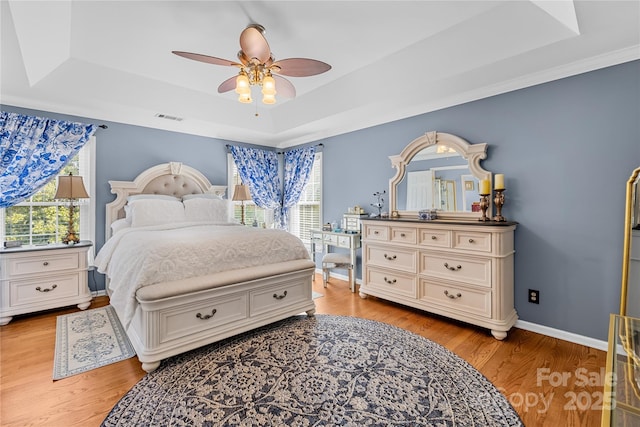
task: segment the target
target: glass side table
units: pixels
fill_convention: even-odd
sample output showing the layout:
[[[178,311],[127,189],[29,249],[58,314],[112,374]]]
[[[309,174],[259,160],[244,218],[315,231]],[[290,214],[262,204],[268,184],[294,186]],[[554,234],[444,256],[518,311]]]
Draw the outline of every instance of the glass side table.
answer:
[[[607,378],[604,382],[604,397],[602,419],[602,426],[628,427],[640,426],[640,319],[612,314],[610,318],[607,359]]]

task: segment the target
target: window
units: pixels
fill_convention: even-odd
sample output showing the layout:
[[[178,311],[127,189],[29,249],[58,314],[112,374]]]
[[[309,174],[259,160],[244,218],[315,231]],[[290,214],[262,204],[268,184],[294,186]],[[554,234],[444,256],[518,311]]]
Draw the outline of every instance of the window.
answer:
[[[316,153],[313,168],[308,182],[298,204],[290,209],[289,220],[289,231],[301,239],[310,250],[310,235],[309,230],[315,228],[320,228],[322,207],[321,203],[322,187],[322,153]],[[270,228],[273,224],[273,212],[257,207],[252,201],[244,202],[245,206],[245,224],[252,224],[255,220],[260,226],[265,223],[265,227]],[[229,198],[233,198],[233,188],[235,184],[239,184],[240,180],[235,163],[231,154],[228,154],[228,170],[231,172],[228,178]],[[241,213],[241,202],[235,202],[235,219],[240,223]]]
[[[51,180],[37,193],[30,198],[14,206],[0,210],[0,219],[3,225],[0,229],[0,238],[4,241],[20,241],[25,245],[36,245],[52,243],[60,243],[66,234],[68,223],[68,201],[54,199],[57,183],[57,178]],[[93,173],[95,161],[95,137],[92,137],[72,160],[61,170],[61,174],[71,173],[82,176],[86,188],[89,195],[95,197]],[[75,229],[79,234],[81,239],[95,241],[95,204],[89,199],[84,199],[76,202],[79,213],[75,215]]]
[[[290,232],[300,238],[310,250],[310,230],[320,228],[322,207],[321,201],[322,189],[322,153],[316,153],[312,170],[307,184],[299,202],[290,211],[289,226]]]
[[[245,219],[245,224],[251,225],[255,223],[261,227],[270,228],[273,226],[274,218],[273,212],[269,209],[260,208],[251,200],[247,201],[244,201]],[[230,175],[228,177],[228,190],[227,192],[229,200],[233,198],[234,186],[241,183],[235,163],[231,154],[228,154],[228,171],[230,171]],[[234,217],[237,222],[241,222],[242,211],[242,202],[236,201],[234,209]]]

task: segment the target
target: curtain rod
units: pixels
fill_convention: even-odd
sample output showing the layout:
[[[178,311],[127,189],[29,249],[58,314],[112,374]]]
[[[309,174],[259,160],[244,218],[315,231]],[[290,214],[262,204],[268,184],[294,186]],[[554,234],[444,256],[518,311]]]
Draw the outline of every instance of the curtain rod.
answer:
[[[324,145],[323,143],[319,143],[319,144],[314,145],[314,147],[323,147]],[[230,144],[226,144],[225,146],[227,150],[229,150],[231,146]],[[276,154],[282,154],[285,152],[281,151],[276,151]]]

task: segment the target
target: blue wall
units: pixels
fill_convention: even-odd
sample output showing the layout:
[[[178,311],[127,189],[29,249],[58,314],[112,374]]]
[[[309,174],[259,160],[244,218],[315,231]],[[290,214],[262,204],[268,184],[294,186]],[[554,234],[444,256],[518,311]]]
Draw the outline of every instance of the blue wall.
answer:
[[[375,191],[388,190],[388,181],[394,175],[388,156],[398,154],[406,144],[427,131],[447,132],[460,136],[472,143],[488,142],[488,159],[481,164],[486,170],[505,174],[507,200],[503,212],[507,219],[520,222],[516,234],[515,281],[516,309],[523,320],[599,339],[607,339],[608,313],[618,311],[621,270],[624,198],[625,184],[633,169],[640,165],[640,60],[354,132],[320,140],[324,145],[323,222],[339,221],[347,207],[357,205],[369,208]],[[2,106],[2,110],[109,125],[109,129],[97,131],[97,221],[96,249],[104,243],[104,205],[113,200],[107,180],[131,180],[141,171],[158,163],[179,161],[199,169],[214,183],[226,183],[226,141],[96,120]],[[541,290],[540,305],[527,303],[527,292],[529,288]]]
[[[399,154],[404,146],[428,130],[455,134],[473,143],[489,143],[488,156],[481,166],[495,173],[504,173],[507,190],[503,213],[508,219],[520,222],[516,232],[515,281],[516,308],[520,319],[599,339],[607,339],[608,313],[618,312],[621,277],[625,185],[633,170],[640,165],[640,61],[628,63],[484,99],[387,124],[322,140],[324,169],[324,223],[338,219],[349,205],[369,206],[374,200],[373,192],[388,188],[388,181],[395,173],[387,156]],[[527,289],[540,289],[540,305],[527,303]]]

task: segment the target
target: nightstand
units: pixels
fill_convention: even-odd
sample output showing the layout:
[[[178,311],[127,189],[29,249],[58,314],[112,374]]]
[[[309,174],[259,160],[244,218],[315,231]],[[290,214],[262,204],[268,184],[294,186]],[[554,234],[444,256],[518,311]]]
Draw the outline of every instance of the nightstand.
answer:
[[[88,251],[93,243],[89,241],[82,241],[74,245],[53,244],[41,246],[31,246],[7,249],[0,249],[0,325],[7,325],[15,315],[29,313],[54,308],[63,307],[76,304],[82,310],[88,308],[92,299],[88,285]]]

